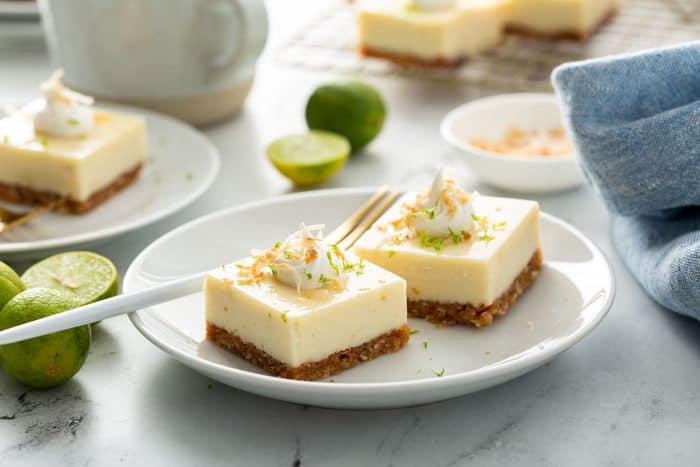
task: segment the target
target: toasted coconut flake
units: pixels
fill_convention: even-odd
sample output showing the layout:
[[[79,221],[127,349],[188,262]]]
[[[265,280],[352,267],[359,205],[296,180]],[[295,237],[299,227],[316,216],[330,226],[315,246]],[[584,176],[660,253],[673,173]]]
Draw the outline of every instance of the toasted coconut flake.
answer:
[[[318,256],[317,250],[315,249],[308,249],[306,253],[304,260],[305,264],[309,264],[316,260]]]

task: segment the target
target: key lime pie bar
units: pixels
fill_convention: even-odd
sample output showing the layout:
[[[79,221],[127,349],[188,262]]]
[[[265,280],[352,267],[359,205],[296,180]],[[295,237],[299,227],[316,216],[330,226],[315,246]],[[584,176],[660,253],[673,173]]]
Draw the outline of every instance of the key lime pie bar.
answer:
[[[538,203],[531,201],[478,195],[465,192],[441,169],[429,191],[422,193],[408,193],[373,226],[356,244],[355,251],[357,255],[405,278],[408,285],[408,315],[447,325],[456,324],[470,324],[481,327],[491,324],[495,315],[504,315],[508,309],[536,278],[542,263]]]
[[[67,89],[60,80],[61,76],[59,71],[40,87],[45,98],[30,103],[0,120],[0,200],[37,206],[67,195],[68,199],[62,210],[73,213],[84,213],[105,201],[136,180],[145,160],[146,144],[145,122],[141,117],[91,108],[93,99]]]
[[[502,41],[504,0],[366,0],[359,5],[358,13],[359,29],[358,33],[360,54],[388,58],[398,63],[434,66],[452,66],[483,51],[494,47]]]
[[[253,252],[252,256],[234,264],[224,266],[207,275],[204,285],[206,304],[207,337],[217,344],[273,374],[287,378],[309,380],[323,378],[384,354],[397,351],[409,340],[406,305],[406,282],[401,278],[323,241],[320,234],[322,226],[305,227],[268,250]]]

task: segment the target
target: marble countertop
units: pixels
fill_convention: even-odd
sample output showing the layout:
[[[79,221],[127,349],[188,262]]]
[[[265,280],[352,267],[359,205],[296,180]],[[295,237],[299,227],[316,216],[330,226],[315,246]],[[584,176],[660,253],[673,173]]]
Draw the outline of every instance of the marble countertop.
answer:
[[[386,411],[357,412],[317,409],[265,399],[221,385],[177,363],[141,337],[124,316],[110,320],[96,327],[91,354],[81,372],[71,382],[50,391],[27,390],[0,372],[0,457],[3,466],[69,465],[270,466],[486,466],[697,465],[700,410],[700,323],[666,312],[647,297],[625,269],[611,245],[606,212],[590,188],[537,197],[544,210],[561,217],[585,232],[608,255],[618,278],[618,296],[610,314],[589,337],[545,366],[509,383],[468,396],[423,407]],[[274,60],[275,42],[285,30],[291,2],[270,2],[274,35],[261,63],[255,87],[243,113],[233,120],[204,130],[222,153],[222,170],[213,188],[191,206],[157,224],[119,238],[95,249],[115,260],[122,274],[139,251],[165,232],[200,215],[239,203],[288,193],[292,188],[264,159],[262,147],[271,138],[304,128],[303,109],[307,94],[330,75],[280,67]],[[479,184],[439,138],[439,120],[449,109],[484,92],[464,86],[387,77],[369,80],[385,95],[391,112],[385,130],[367,153],[354,159],[328,187],[391,184],[416,185],[428,182],[437,164],[454,163],[463,181],[486,193],[498,193]],[[30,98],[36,91],[36,84],[50,73],[45,49],[40,39],[0,39],[0,99]]]

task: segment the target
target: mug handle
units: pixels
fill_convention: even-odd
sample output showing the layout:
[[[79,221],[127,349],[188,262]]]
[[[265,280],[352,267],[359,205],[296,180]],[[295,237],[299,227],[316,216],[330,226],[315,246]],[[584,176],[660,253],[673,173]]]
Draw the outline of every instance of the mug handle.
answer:
[[[229,30],[233,29],[237,38],[237,46],[230,51],[213,57],[210,63],[211,68],[220,71],[228,71],[237,67],[247,67],[253,65],[262,51],[266,42],[268,27],[267,15],[263,0],[227,0],[231,6],[231,17],[229,23]]]

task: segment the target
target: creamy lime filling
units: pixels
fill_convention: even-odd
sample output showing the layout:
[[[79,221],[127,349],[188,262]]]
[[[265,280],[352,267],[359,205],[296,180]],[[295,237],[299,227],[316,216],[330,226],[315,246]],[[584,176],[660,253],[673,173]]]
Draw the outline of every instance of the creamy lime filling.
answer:
[[[93,98],[80,94],[65,87],[61,80],[63,72],[58,70],[45,82],[41,84],[40,89],[44,96],[44,102],[42,107],[36,114],[34,118],[34,124],[37,131],[49,135],[59,137],[78,137],[88,133],[94,128],[94,112],[92,108]]]

